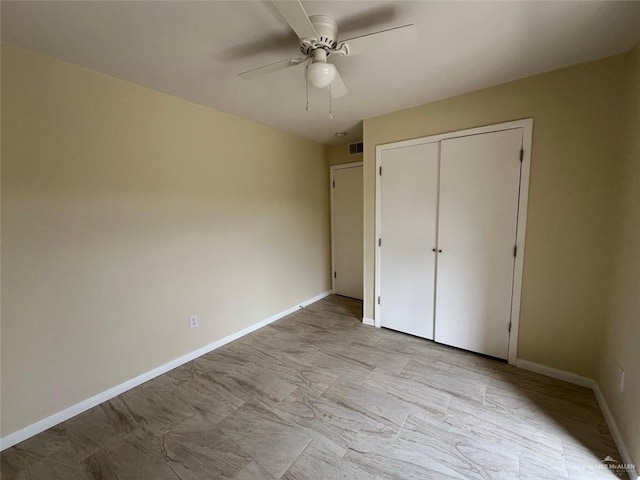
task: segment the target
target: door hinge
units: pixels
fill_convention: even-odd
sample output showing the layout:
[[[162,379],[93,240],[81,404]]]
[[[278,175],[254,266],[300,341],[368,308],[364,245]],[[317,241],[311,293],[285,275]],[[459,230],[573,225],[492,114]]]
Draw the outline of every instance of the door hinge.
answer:
[[[508,327],[508,332],[510,333],[512,328],[512,324],[510,321]]]
[[[517,255],[517,245],[515,245],[513,251],[513,256],[516,257]]]
[[[337,272],[334,272],[334,278],[337,278]]]
[[[332,181],[332,187],[335,188],[335,181],[336,180]]]
[[[381,177],[382,173],[382,166],[380,166],[379,169],[379,174]]]
[[[380,248],[381,246],[382,248],[382,238],[379,238],[378,244]]]
[[[381,305],[381,296],[378,296],[377,302],[378,300],[378,305]]]
[[[521,148],[520,153],[520,162],[524,161],[523,160],[524,154],[524,150],[525,149]]]

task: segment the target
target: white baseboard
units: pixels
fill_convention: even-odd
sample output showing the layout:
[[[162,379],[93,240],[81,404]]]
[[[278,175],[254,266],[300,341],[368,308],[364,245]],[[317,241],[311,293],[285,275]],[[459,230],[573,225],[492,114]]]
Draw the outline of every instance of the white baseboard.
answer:
[[[367,317],[363,317],[362,322],[364,324],[370,326],[375,326],[375,324],[374,319]]]
[[[621,462],[626,465],[632,465],[633,461],[626,446],[612,414],[608,406],[604,396],[597,382],[593,379],[593,390],[599,405],[603,413],[610,430],[615,443],[621,456]],[[636,472],[630,471],[628,472],[630,480],[640,480],[640,473],[638,469],[640,465],[636,465]]]
[[[520,359],[516,359],[516,367],[544,375],[588,388],[593,388],[594,381],[593,379],[562,370],[557,369],[536,363]]]
[[[216,349],[286,316],[331,294],[331,291],[326,291],[312,298],[308,299],[270,317],[189,353],[102,392],[32,424],[17,431],[0,438],[0,451],[7,449],[58,424],[63,422],[137,386]]]
[[[517,359],[516,366],[520,368],[545,375],[574,384],[589,388],[593,390],[598,403],[602,411],[615,443],[621,456],[621,462],[626,465],[631,465],[633,462],[612,414],[600,389],[598,384],[595,379],[590,378],[521,359]],[[639,466],[636,466],[636,471],[629,471],[628,473],[630,480],[640,480],[640,474],[637,470]]]

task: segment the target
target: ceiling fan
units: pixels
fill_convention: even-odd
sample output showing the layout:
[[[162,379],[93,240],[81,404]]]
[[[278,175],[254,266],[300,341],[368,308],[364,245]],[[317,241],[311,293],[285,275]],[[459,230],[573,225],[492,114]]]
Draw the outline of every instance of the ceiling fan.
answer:
[[[299,0],[272,0],[273,4],[300,39],[300,49],[302,56],[290,58],[238,74],[241,78],[250,79],[307,62],[306,74],[307,82],[315,87],[320,88],[330,87],[331,97],[341,97],[347,93],[347,89],[335,66],[328,62],[328,58],[333,55],[346,57],[368,52],[376,52],[392,44],[393,48],[414,42],[416,34],[415,24],[411,24],[384,30],[338,42],[338,25],[331,17],[324,15],[316,15],[308,16]]]

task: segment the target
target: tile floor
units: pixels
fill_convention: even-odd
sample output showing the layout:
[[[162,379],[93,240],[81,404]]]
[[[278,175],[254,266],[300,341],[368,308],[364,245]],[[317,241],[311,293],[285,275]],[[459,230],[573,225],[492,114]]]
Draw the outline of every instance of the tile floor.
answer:
[[[567,479],[597,479],[616,478],[612,473],[597,467],[605,456],[620,457],[591,390],[518,369],[494,360],[391,331],[361,325],[361,302],[333,295],[253,333],[125,393],[8,450],[1,454],[2,479],[244,479]]]

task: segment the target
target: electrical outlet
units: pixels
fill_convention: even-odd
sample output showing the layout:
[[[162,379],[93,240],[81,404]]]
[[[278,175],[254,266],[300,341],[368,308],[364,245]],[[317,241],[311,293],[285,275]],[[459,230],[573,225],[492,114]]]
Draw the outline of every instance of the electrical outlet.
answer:
[[[189,317],[189,327],[192,328],[197,328],[199,325],[199,320],[197,315],[193,315]]]
[[[624,392],[624,374],[625,376],[624,370],[622,367],[618,365],[617,372],[617,377],[616,379],[618,388],[620,392]]]

